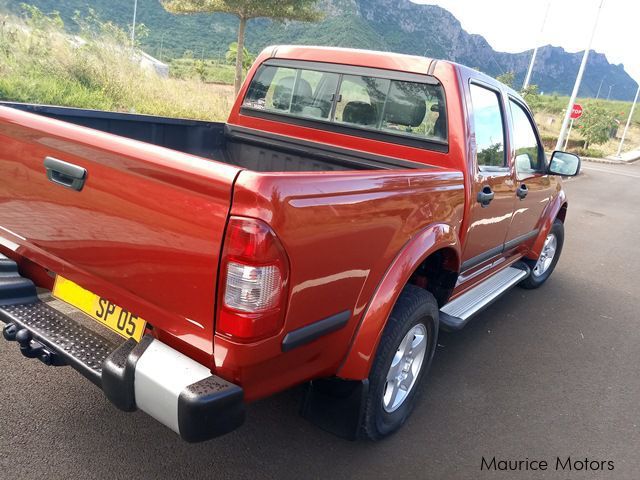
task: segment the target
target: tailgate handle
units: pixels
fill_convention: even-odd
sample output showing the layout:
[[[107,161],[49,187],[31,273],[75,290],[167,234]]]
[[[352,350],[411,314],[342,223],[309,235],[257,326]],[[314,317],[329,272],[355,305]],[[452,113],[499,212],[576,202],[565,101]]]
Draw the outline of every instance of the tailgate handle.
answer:
[[[86,169],[68,162],[63,161],[52,157],[46,157],[44,160],[44,165],[46,169],[47,178],[52,182],[77,191],[81,191],[84,185],[86,179],[87,173]]]

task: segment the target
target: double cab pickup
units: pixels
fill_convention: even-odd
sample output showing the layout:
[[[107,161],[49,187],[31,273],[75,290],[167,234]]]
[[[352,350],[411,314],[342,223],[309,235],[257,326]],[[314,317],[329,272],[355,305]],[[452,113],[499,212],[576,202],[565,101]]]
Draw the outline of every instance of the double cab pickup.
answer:
[[[225,124],[5,102],[0,107],[0,314],[5,339],[15,343],[23,354],[52,366],[70,365],[98,387],[116,407],[124,411],[143,410],[190,442],[204,441],[238,428],[244,420],[245,404],[300,384],[306,384],[302,414],[323,427],[349,437],[379,439],[395,431],[407,420],[426,381],[440,329],[457,330],[511,287],[538,288],[549,278],[561,254],[567,204],[560,177],[578,174],[581,159],[565,152],[545,154],[532,113],[518,93],[482,73],[451,62],[390,53],[320,47],[280,46],[265,48],[252,67]]]

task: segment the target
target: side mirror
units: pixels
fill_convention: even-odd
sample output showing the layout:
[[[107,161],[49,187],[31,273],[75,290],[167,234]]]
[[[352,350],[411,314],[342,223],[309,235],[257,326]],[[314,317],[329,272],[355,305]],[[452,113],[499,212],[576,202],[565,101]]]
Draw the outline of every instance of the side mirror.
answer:
[[[581,160],[579,156],[574,154],[562,151],[554,151],[552,155],[548,170],[548,173],[553,175],[570,176],[574,176],[578,174],[580,170]]]

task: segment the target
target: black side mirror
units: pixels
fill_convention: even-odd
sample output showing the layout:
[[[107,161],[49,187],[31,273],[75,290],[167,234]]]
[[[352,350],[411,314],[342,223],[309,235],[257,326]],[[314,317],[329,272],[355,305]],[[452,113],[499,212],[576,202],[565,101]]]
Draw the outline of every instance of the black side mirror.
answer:
[[[548,169],[548,173],[553,175],[570,176],[576,176],[580,171],[581,160],[579,156],[574,154],[562,151],[553,151]]]

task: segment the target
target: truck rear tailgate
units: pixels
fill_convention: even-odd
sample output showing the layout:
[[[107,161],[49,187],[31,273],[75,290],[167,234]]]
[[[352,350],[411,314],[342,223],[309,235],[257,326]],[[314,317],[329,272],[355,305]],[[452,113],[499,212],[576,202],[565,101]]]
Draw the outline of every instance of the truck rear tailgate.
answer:
[[[187,341],[203,354],[211,354],[217,267],[225,225],[230,207],[233,183],[240,170],[232,166],[0,106],[0,248],[11,250],[144,318],[156,328]],[[86,179],[80,191],[56,183],[47,177],[44,161],[47,156],[86,170]],[[57,176],[59,181],[68,182],[70,178]]]

